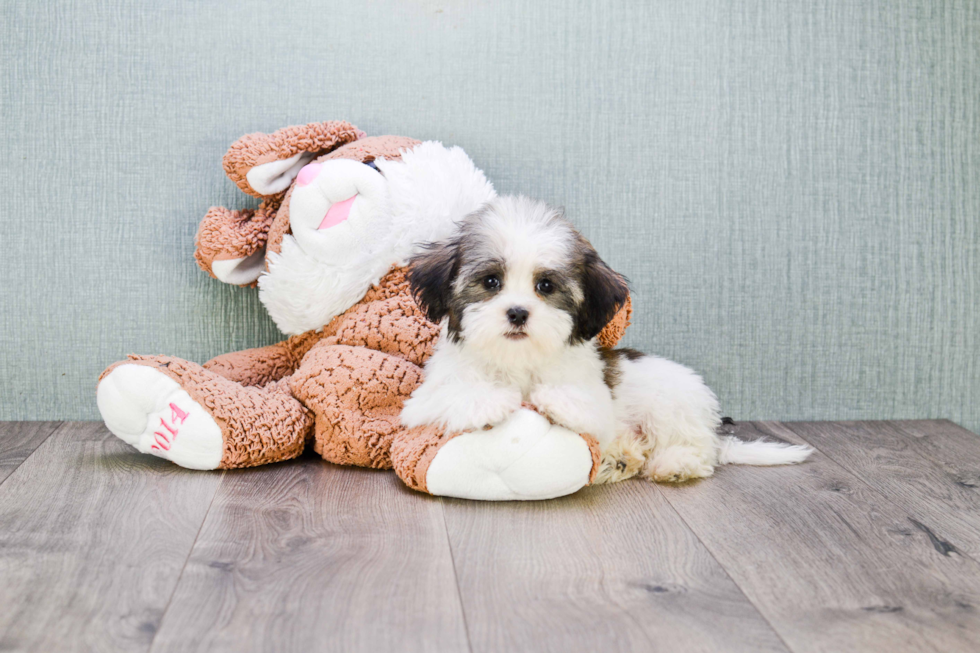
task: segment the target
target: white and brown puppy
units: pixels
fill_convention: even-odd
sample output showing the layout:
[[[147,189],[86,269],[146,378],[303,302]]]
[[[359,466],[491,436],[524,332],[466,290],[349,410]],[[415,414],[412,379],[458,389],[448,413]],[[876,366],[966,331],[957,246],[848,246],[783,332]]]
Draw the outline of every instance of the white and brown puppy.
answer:
[[[603,262],[594,249],[557,210],[526,197],[498,197],[462,221],[453,239],[431,245],[413,260],[409,275],[413,293],[430,320],[442,324],[442,335],[425,368],[425,381],[406,402],[400,419],[408,427],[434,423],[453,431],[473,431],[502,422],[527,401],[560,426],[596,437],[604,455],[598,481],[620,480],[641,471],[652,480],[674,482],[711,475],[717,463],[771,465],[801,462],[811,453],[807,448],[760,441],[749,443],[716,435],[720,414],[716,397],[697,374],[680,364],[627,349],[611,350],[599,348],[595,337],[627,300],[627,282]]]

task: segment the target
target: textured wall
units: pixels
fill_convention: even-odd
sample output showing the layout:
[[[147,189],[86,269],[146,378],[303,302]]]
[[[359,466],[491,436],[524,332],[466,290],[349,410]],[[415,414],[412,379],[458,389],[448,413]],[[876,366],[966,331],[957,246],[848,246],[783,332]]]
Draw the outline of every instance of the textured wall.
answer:
[[[223,151],[240,134],[314,120],[346,118],[368,131],[438,139],[462,145],[503,192],[525,192],[562,205],[611,263],[632,279],[638,314],[627,343],[677,359],[702,371],[735,418],[874,418],[949,417],[977,431],[980,417],[980,2],[926,0],[574,2],[555,0],[304,2],[72,2],[6,0],[0,7],[0,245],[0,382],[2,419],[97,418],[93,383],[104,366],[128,352],[169,353],[201,361],[221,352],[273,342],[279,336],[251,290],[226,287],[207,278],[193,263],[193,233],[210,204],[250,205],[219,168]]]

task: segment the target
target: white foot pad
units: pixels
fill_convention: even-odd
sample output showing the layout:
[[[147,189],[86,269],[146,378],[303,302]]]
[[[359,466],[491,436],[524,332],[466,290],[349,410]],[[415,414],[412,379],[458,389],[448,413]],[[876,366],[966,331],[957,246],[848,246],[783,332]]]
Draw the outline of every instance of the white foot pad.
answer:
[[[539,500],[568,495],[587,485],[593,464],[591,451],[581,436],[561,427],[551,425],[546,418],[531,410],[521,408],[506,421],[490,430],[467,433],[457,436],[444,445],[430,464],[426,478],[427,489],[433,495],[482,500]]]
[[[221,430],[209,413],[197,403],[169,376],[149,366],[133,364],[125,364],[117,367],[98,384],[97,405],[108,429],[115,435],[141,452],[157,456],[189,469],[216,469],[221,461],[223,447]]]

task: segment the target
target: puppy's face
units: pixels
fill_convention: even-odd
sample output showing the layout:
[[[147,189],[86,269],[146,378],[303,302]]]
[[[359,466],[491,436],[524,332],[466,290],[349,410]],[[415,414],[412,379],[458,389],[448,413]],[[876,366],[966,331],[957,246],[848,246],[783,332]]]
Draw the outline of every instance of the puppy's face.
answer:
[[[594,338],[627,299],[626,281],[600,259],[590,244],[555,210],[542,203],[521,197],[500,197],[462,221],[457,235],[448,242],[433,244],[412,261],[409,277],[414,296],[431,321],[438,322],[448,316],[448,333],[453,341],[494,356],[551,351]]]

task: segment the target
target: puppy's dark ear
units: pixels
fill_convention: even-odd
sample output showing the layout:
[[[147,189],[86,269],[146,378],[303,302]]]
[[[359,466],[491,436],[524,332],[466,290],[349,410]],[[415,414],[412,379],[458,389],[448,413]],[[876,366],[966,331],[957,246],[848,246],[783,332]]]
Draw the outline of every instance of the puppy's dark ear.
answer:
[[[598,255],[593,247],[583,239],[580,250],[583,255],[579,270],[581,287],[583,291],[583,301],[578,310],[572,335],[572,340],[587,341],[597,336],[604,327],[609,323],[626,301],[628,296],[628,284],[624,277],[610,268]]]
[[[421,253],[412,258],[408,273],[408,278],[411,291],[419,307],[430,321],[438,324],[448,312],[452,293],[452,285],[458,273],[459,265],[459,242],[454,240],[445,242],[426,244]]]

